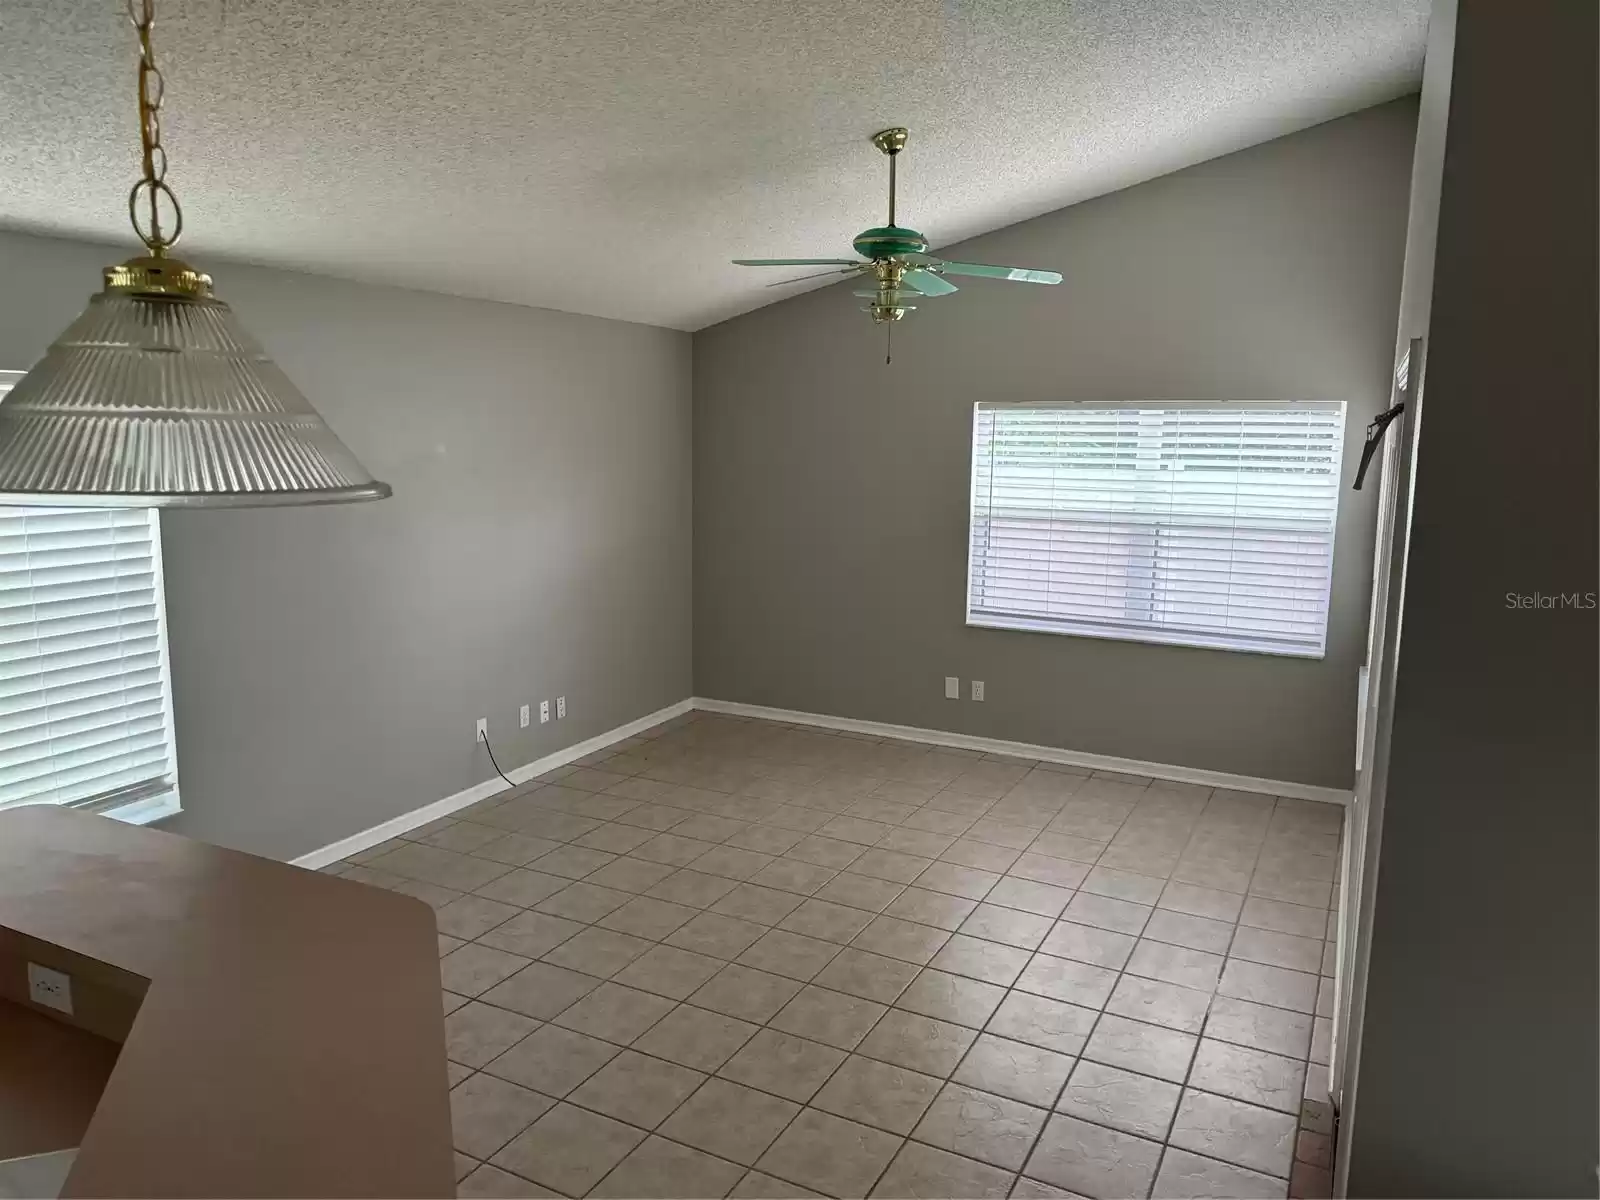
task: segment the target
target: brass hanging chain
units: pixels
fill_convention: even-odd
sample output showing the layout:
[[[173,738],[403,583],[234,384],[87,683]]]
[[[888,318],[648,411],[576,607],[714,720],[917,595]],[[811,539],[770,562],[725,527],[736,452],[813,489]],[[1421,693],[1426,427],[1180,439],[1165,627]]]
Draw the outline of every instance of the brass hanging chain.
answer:
[[[151,37],[154,24],[154,0],[127,0],[128,16],[138,34],[140,46],[138,78],[143,175],[129,194],[129,215],[136,233],[155,257],[160,257],[180,239],[183,222],[182,211],[176,197],[164,180],[168,160],[161,142],[160,112],[164,96],[164,78],[154,59]],[[172,215],[171,233],[163,233],[161,210],[162,196],[170,206]],[[140,224],[141,200],[147,212],[148,230]]]

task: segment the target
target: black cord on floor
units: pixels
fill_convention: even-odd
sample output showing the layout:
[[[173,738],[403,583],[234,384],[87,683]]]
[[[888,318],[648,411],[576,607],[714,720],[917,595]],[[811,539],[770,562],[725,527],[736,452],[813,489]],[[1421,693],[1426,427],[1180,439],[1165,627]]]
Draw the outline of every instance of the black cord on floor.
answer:
[[[512,787],[518,786],[500,769],[493,753],[487,734],[485,733],[482,739],[495,770],[506,783]]]

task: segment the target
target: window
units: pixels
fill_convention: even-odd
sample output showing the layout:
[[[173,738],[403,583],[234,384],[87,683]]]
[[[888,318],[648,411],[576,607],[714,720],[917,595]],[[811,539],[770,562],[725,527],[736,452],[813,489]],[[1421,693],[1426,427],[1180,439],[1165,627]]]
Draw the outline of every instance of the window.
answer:
[[[971,625],[1312,657],[1324,654],[1344,425],[1343,403],[1208,402],[1155,404],[976,405],[974,421],[967,622]]]
[[[167,656],[157,510],[0,506],[0,808],[33,803],[66,804],[144,822],[179,810]],[[21,376],[0,372],[0,395]]]

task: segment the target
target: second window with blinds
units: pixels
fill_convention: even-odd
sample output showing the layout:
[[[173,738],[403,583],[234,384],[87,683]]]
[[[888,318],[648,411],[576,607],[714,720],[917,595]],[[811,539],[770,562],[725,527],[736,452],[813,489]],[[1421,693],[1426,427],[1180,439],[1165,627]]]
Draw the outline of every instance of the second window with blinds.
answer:
[[[979,403],[974,414],[967,618],[970,625],[1320,658],[1325,648],[1345,417],[1343,403],[1070,403],[1022,406]]]

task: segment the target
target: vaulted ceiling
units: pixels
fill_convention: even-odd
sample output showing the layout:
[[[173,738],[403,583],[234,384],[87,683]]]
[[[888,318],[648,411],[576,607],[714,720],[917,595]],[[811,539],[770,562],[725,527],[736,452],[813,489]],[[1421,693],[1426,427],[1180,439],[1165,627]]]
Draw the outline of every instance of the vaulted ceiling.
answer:
[[[909,125],[913,142],[902,159],[901,218],[943,245],[1408,93],[1420,80],[1427,0],[513,0],[158,0],[157,57],[167,76],[164,136],[188,226],[183,249],[203,266],[209,255],[693,330],[783,296],[770,274],[728,265],[729,257],[847,256],[852,235],[883,220],[885,164],[866,138],[887,124]],[[5,0],[0,43],[0,225],[44,233],[126,241],[126,192],[138,173],[134,88],[135,42],[120,0]]]

